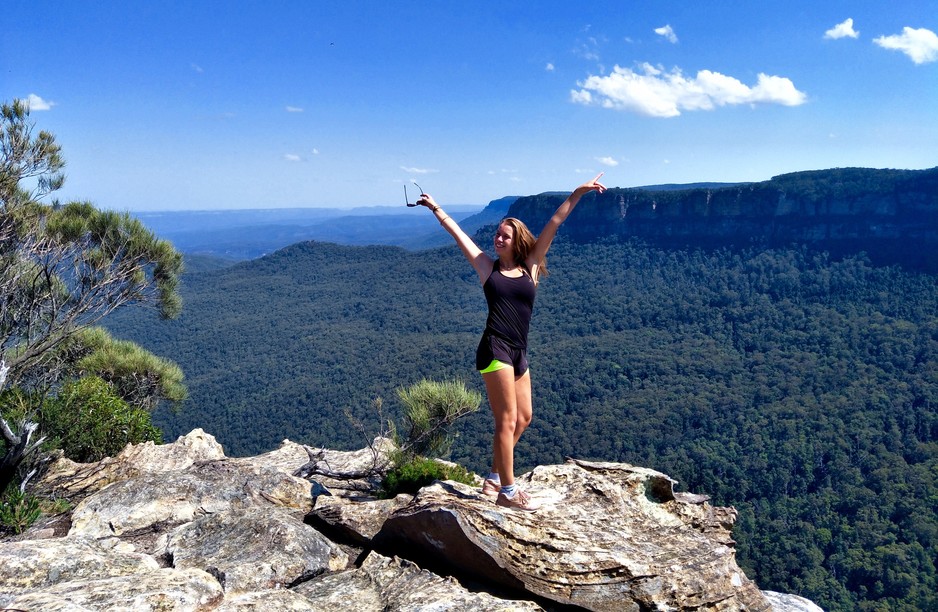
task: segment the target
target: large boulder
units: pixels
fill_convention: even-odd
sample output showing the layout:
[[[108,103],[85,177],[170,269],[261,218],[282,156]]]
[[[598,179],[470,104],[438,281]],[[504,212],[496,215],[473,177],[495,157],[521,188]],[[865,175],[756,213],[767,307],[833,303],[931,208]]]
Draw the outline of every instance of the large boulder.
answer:
[[[305,521],[320,531],[340,541],[369,548],[373,538],[379,533],[388,517],[398,510],[410,504],[414,496],[401,494],[392,499],[377,499],[369,497],[356,498],[352,501],[345,497],[320,495],[316,499],[314,508],[307,516]]]
[[[227,593],[255,591],[287,587],[321,574],[345,569],[349,563],[348,555],[335,544],[291,514],[281,509],[268,507],[226,511],[200,518],[179,527],[170,534],[166,550],[176,568],[202,567],[215,575]]]
[[[437,483],[421,490],[412,503],[391,515],[374,541],[380,551],[397,551],[431,568],[445,560],[443,568],[561,603],[593,610],[705,609],[718,610],[770,610],[769,602],[737,566],[730,531],[737,515],[734,509],[714,507],[699,497],[674,495],[674,481],[659,472],[618,463],[599,463],[571,460],[567,464],[541,467],[519,479],[541,507],[535,514],[499,508],[475,489],[451,482]]]
[[[304,512],[311,510],[310,483],[273,468],[262,468],[229,460],[218,460],[194,464],[184,471],[149,473],[115,483],[82,500],[73,510],[70,536],[103,537],[151,531],[164,531],[202,516],[230,509],[281,506]]]
[[[214,437],[200,429],[196,429],[186,435],[179,437],[173,444],[157,445],[151,442],[127,445],[116,457],[107,457],[99,461],[83,464],[61,457],[52,463],[34,489],[35,494],[50,497],[62,498],[74,501],[90,495],[110,484],[145,474],[183,471],[195,463],[221,459],[225,457],[223,449]]]

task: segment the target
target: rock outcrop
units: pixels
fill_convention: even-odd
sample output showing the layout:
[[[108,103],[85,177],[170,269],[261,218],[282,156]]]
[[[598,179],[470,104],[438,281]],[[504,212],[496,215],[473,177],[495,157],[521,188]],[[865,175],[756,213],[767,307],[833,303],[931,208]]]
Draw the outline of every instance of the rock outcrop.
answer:
[[[119,456],[84,466],[59,458],[36,486],[36,493],[71,501],[71,513],[40,522],[19,537],[0,542],[0,609],[39,610],[421,610],[526,610],[549,609],[627,610],[812,610],[813,604],[794,596],[761,592],[736,565],[730,532],[736,511],[712,506],[703,497],[673,492],[673,480],[658,472],[622,464],[575,461],[538,468],[521,478],[543,507],[533,515],[499,508],[476,488],[452,482],[437,482],[412,496],[381,501],[361,491],[367,483],[322,478],[316,482],[296,476],[310,461],[306,448],[288,441],[271,453],[249,458],[227,458],[212,437],[197,429],[172,444],[129,446]],[[369,448],[353,452],[324,451],[321,459],[337,472],[353,472],[390,448],[380,439]]]

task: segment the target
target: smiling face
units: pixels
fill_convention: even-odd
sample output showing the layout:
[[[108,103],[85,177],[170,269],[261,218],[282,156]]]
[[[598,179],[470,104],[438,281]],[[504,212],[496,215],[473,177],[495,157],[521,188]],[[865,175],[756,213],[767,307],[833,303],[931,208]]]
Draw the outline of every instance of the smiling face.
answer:
[[[510,225],[504,222],[499,225],[494,237],[494,245],[495,251],[498,257],[506,261],[514,261],[513,243],[514,237],[514,228]]]

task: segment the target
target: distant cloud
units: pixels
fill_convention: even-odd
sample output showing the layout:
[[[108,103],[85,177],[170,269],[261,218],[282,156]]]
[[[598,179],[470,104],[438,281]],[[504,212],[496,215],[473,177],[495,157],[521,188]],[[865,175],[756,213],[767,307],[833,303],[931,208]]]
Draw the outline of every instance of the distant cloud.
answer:
[[[675,44],[679,41],[673,29],[670,25],[665,25],[654,30],[655,33],[665,38],[669,43]]]
[[[549,72],[551,72],[555,71],[555,67],[553,63],[548,62],[546,65],[545,70]]]
[[[290,106],[289,105],[285,107],[286,112],[291,113],[300,113],[304,112],[304,109],[300,107]]]
[[[320,153],[320,152],[317,147],[312,149],[312,154],[315,155],[319,155]]]
[[[578,44],[573,50],[573,55],[589,61],[600,61],[599,47],[606,43],[606,39],[603,37],[599,38],[590,36],[583,40],[577,40]]]
[[[601,76],[590,76],[585,80],[577,83],[579,90],[571,90],[571,102],[588,105],[597,104],[605,108],[627,111],[654,117],[672,117],[680,115],[682,111],[711,110],[718,106],[764,103],[798,106],[806,101],[806,94],[797,90],[790,79],[759,73],[756,86],[750,87],[731,77],[707,70],[699,71],[694,79],[685,77],[679,68],[674,68],[668,73],[645,62],[639,72],[616,65],[612,74]]]
[[[886,49],[897,50],[902,52],[909,56],[915,64],[929,63],[938,60],[938,35],[925,28],[914,29],[909,27],[904,27],[901,35],[881,36],[875,39],[874,43]]]
[[[51,101],[47,101],[35,94],[29,93],[27,100],[27,104],[31,112],[32,111],[49,111],[56,103]]]
[[[598,162],[607,166],[614,167],[619,165],[619,162],[615,159],[609,156],[599,157],[595,158]]]
[[[411,167],[400,166],[400,168],[406,172],[414,174],[429,174],[438,172],[438,170],[432,169],[423,168]]]
[[[843,22],[836,25],[825,32],[824,37],[826,39],[854,38],[854,39],[858,38],[859,33],[853,29],[853,18],[848,18]]]
[[[294,154],[286,154],[283,156],[286,161],[293,162],[298,162],[302,161],[302,160],[301,156]]]
[[[190,64],[191,69],[197,73],[204,73],[204,71],[202,67],[194,63]]]

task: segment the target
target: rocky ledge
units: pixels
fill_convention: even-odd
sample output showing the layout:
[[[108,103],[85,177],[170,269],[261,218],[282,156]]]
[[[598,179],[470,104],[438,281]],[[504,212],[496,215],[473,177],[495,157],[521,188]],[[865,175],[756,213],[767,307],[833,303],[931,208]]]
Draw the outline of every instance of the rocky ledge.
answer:
[[[375,483],[302,478],[312,456],[305,447],[285,440],[279,449],[256,457],[228,458],[213,437],[196,429],[172,444],[129,446],[116,457],[88,465],[57,459],[34,489],[36,494],[70,501],[71,512],[42,520],[22,535],[0,542],[0,610],[308,610],[313,611],[466,610],[738,610],[817,611],[816,605],[797,596],[760,591],[737,566],[730,532],[736,517],[735,509],[710,506],[705,496],[675,493],[673,479],[652,470],[621,464],[571,460],[562,465],[540,466],[520,479],[542,506],[535,514],[501,509],[476,488],[448,481],[427,486],[416,495],[381,501],[364,492]],[[373,449],[386,454],[390,442],[378,439],[371,447],[352,452],[323,451],[320,459],[334,472],[351,472],[374,461]]]

